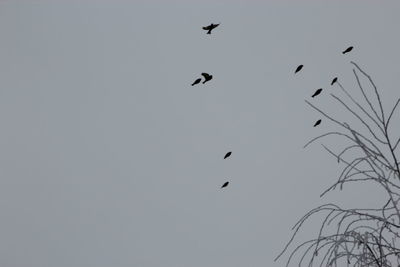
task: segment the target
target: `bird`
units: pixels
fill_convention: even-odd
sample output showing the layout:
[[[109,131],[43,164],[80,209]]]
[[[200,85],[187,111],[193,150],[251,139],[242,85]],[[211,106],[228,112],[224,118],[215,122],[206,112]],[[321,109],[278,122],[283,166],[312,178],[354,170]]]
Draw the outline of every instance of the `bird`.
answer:
[[[195,80],[191,85],[193,86],[199,83],[200,83],[201,79],[202,78],[199,78]]]
[[[211,31],[215,28],[219,26],[221,24],[214,24],[212,23],[209,25],[201,28],[204,30],[207,30],[207,34],[211,34]]]
[[[200,74],[206,79],[203,81],[203,84],[212,79],[213,77],[214,76],[207,74],[209,73],[204,73]]]
[[[229,181],[225,182],[221,187],[222,188],[227,187],[229,183]]]
[[[296,73],[300,71],[303,67],[303,65],[300,65],[296,68],[295,73]]]
[[[316,121],[313,127],[315,127],[319,125],[320,125],[321,121],[321,119],[320,119]]]
[[[224,155],[224,159],[228,158],[232,153],[233,152],[227,152],[225,156]]]
[[[322,88],[318,88],[320,89],[317,89],[313,95],[311,97],[313,98],[321,93],[323,89]]]
[[[353,47],[354,46],[351,46],[349,47],[342,52],[342,54],[345,54],[351,51],[352,51]]]
[[[339,78],[336,77],[332,80],[331,85],[333,85],[336,81],[337,83],[337,79]]]

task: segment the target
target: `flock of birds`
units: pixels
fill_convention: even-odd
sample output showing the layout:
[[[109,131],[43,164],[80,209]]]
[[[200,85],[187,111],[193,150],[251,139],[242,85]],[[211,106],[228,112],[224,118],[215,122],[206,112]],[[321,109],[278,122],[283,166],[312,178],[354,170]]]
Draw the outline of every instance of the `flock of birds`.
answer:
[[[215,24],[211,23],[210,25],[203,27],[202,28],[202,29],[207,31],[207,34],[211,34],[212,30],[219,26],[221,24]],[[204,72],[200,74],[204,77],[203,85],[204,84],[209,81],[213,78],[213,76],[209,74]],[[202,79],[203,78],[197,78],[191,85],[193,86],[200,83]]]
[[[202,27],[202,29],[207,31],[207,34],[211,34],[212,30],[219,26],[221,24],[215,24],[211,23],[210,25]],[[204,72],[200,74],[204,77],[204,79],[202,83],[204,84],[209,81],[213,78],[213,76],[207,73]],[[319,95],[323,90],[322,88],[318,88],[311,97],[313,98]],[[342,55],[350,52],[353,50],[353,46],[351,46],[342,51]],[[200,83],[202,80],[202,78],[197,78],[191,85],[193,86]],[[303,66],[305,65],[300,65],[295,69],[295,74],[302,70]],[[231,156],[232,152],[233,151],[230,151],[225,154],[224,159],[226,159]],[[335,76],[331,82],[331,86],[337,82],[338,78],[336,77]],[[322,120],[320,119],[315,122],[313,127],[320,125]],[[226,181],[221,187],[221,189],[226,187],[229,185],[229,181]]]
[[[215,24],[211,23],[210,25],[202,27],[202,29],[207,31],[207,34],[211,34],[212,30],[219,26],[221,24]],[[202,75],[204,79],[202,83],[204,84],[209,81],[213,78],[213,76],[207,73],[204,72],[200,74]],[[200,83],[202,80],[202,78],[198,78],[190,85],[193,86]],[[224,159],[226,159],[231,156],[232,152],[233,151],[230,151],[225,154]],[[226,187],[229,185],[229,181],[226,181],[221,187],[221,189]]]
[[[321,93],[323,89],[322,88],[318,88],[311,97],[313,98],[317,96]],[[345,54],[351,52],[353,50],[353,46],[351,46],[342,51],[342,54]],[[296,68],[295,73],[295,74],[300,71],[301,71],[304,66],[305,65],[300,65]],[[315,127],[321,124],[322,120],[320,119],[315,122],[313,127]],[[338,78],[336,77],[335,76],[331,82],[331,86],[337,82]]]

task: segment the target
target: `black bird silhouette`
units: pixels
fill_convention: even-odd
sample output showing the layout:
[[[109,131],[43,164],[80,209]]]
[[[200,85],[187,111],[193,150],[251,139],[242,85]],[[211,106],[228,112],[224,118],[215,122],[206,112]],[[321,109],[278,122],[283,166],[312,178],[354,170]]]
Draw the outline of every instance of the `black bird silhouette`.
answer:
[[[221,24],[211,24],[209,25],[201,28],[204,30],[207,30],[207,34],[211,34],[211,31],[215,28],[219,26]]]
[[[320,125],[321,121],[321,119],[317,120],[319,121],[316,121],[313,127],[315,127],[319,125]]]
[[[229,181],[225,182],[221,187],[222,188],[227,187],[229,183]]]
[[[341,53],[344,54],[345,54],[351,51],[352,51],[353,47],[354,46],[351,46],[349,47],[345,50]]]
[[[296,73],[300,71],[303,67],[303,65],[300,65],[296,68],[295,73]]]
[[[318,88],[312,96],[312,98],[313,98],[321,93],[323,89],[321,88],[319,88],[319,90]]]
[[[203,81],[203,84],[212,79],[213,77],[214,76],[207,74],[209,73],[204,73],[200,74],[206,79]]]
[[[193,86],[199,83],[200,83],[201,79],[202,78],[199,78],[195,80],[191,85]]]
[[[224,159],[228,158],[232,153],[233,152],[227,152],[225,156],[224,155]]]
[[[331,85],[333,85],[336,81],[337,83],[337,79],[339,78],[336,77],[332,80]]]

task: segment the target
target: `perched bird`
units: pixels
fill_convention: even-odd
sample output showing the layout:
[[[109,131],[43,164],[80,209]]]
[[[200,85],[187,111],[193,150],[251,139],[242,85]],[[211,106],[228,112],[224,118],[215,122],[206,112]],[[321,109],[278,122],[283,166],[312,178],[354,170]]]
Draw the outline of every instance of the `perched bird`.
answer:
[[[201,79],[202,78],[199,78],[195,80],[191,85],[193,86],[199,83],[200,83]]]
[[[224,159],[228,158],[232,153],[233,152],[227,152],[225,156],[224,155]]]
[[[300,71],[303,67],[303,65],[300,65],[296,68],[295,73],[296,73]]]
[[[321,93],[323,89],[322,88],[318,88],[320,89],[317,89],[313,95],[311,97],[313,98]]]
[[[351,46],[349,47],[345,50],[341,53],[344,54],[345,54],[351,51],[352,51],[353,47],[354,46]]]
[[[207,74],[209,73],[204,73],[200,74],[206,79],[203,81],[203,84],[212,79],[213,77],[214,76]]]
[[[209,25],[201,28],[204,30],[207,30],[207,34],[211,34],[211,31],[215,28],[219,26],[221,24],[211,24]]]
[[[319,125],[320,125],[321,121],[321,119],[317,120],[319,121],[316,121],[313,127],[315,127]]]
[[[225,182],[221,187],[222,188],[227,187],[229,183],[229,181]]]
[[[333,85],[336,81],[337,83],[337,79],[339,78],[336,77],[332,80],[331,85]]]

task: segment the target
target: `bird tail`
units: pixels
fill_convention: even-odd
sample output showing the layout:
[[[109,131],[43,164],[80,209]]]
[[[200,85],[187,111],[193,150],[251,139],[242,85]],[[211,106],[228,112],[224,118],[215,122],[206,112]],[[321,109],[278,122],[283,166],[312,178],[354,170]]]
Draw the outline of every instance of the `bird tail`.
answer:
[[[208,30],[207,34],[211,34],[211,30],[212,29]]]

